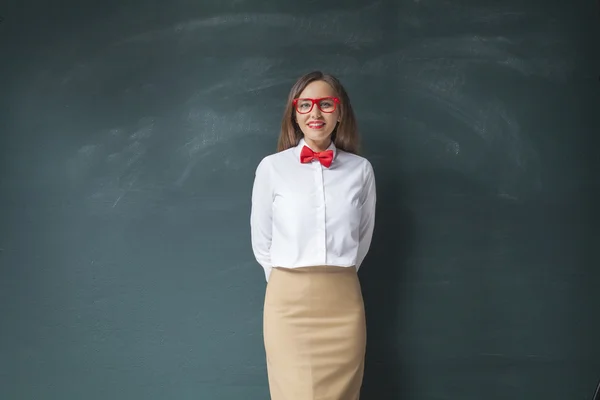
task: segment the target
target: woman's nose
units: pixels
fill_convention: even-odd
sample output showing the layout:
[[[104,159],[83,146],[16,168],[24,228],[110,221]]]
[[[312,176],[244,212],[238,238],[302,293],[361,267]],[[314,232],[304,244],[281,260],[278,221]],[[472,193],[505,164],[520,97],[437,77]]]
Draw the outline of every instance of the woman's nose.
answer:
[[[320,117],[321,115],[321,111],[316,103],[315,105],[314,103],[313,108],[311,111],[311,116],[314,117]]]

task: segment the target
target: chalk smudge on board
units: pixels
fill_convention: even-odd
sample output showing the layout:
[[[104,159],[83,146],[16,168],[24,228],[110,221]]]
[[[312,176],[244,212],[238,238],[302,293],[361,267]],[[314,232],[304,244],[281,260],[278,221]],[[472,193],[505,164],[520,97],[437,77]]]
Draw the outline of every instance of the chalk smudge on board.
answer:
[[[225,136],[229,139],[245,135],[260,132],[262,125],[253,115],[251,106],[250,108],[243,108],[229,115],[218,114],[214,110],[208,109],[193,109],[188,112],[184,129],[187,134],[187,138],[183,145],[177,149],[177,154],[182,154],[187,161],[184,169],[175,181],[175,186],[180,187],[187,181],[198,162],[199,162],[205,157],[212,154],[215,145]],[[214,165],[213,168],[222,168],[223,166],[229,169],[237,169],[236,165],[229,159],[224,159],[224,166]]]
[[[484,142],[478,147],[481,154],[491,153],[493,162],[485,167],[481,164],[467,164],[463,167],[478,173],[482,170],[494,175],[486,178],[488,182],[495,182],[498,194],[504,198],[516,199],[522,195],[541,188],[541,176],[539,156],[527,134],[522,130],[515,114],[505,102],[492,94],[482,93],[470,86],[469,77],[475,69],[508,68],[525,75],[537,74],[541,77],[549,78],[548,68],[540,68],[539,59],[532,61],[523,57],[518,57],[511,50],[511,40],[503,37],[488,38],[464,36],[453,38],[433,38],[424,39],[400,50],[386,54],[367,62],[361,73],[376,75],[397,72],[396,84],[400,95],[408,98],[421,99],[432,105],[428,118],[442,120],[445,114],[465,124],[467,130],[463,132],[443,132],[429,123],[426,131],[418,129],[418,136],[427,135],[436,142],[450,144],[446,149],[449,154],[461,155],[462,142],[474,144],[473,133]],[[492,162],[489,158],[479,158],[479,163]],[[560,76],[561,70],[555,69],[552,76]],[[500,161],[501,166],[491,167]],[[550,60],[543,65],[553,64]],[[442,112],[438,117],[434,114]],[[468,158],[468,152],[463,155]]]
[[[97,161],[97,154],[99,150],[99,146],[92,144],[87,144],[78,149],[77,154],[71,159],[66,162],[67,176],[72,180],[77,180],[84,176]]]
[[[113,197],[112,208],[116,207],[126,193],[136,189],[135,185],[141,173],[140,163],[144,157],[148,149],[147,141],[152,137],[154,126],[154,117],[141,118],[128,135],[122,135],[128,130],[122,127],[108,128],[100,138],[100,143],[83,145],[78,151],[76,156],[67,161],[67,169],[73,184],[93,185],[93,194],[88,197],[94,199],[105,198],[108,193]],[[101,171],[101,175],[94,175]]]
[[[118,45],[139,42],[155,41],[162,38],[175,36],[192,38],[197,41],[208,41],[214,39],[210,36],[196,35],[197,30],[213,30],[224,29],[231,30],[237,27],[256,30],[255,36],[267,33],[264,28],[277,29],[285,31],[286,43],[300,42],[305,43],[312,38],[321,40],[322,43],[340,43],[350,47],[357,48],[374,43],[382,38],[381,31],[375,22],[365,27],[366,21],[376,21],[377,18],[368,18],[368,14],[372,13],[374,17],[380,14],[375,14],[383,4],[379,0],[359,9],[347,10],[334,10],[317,13],[305,17],[282,13],[250,13],[221,15],[182,22],[178,22],[166,28],[153,30],[131,36],[116,43]],[[234,34],[230,39],[238,40],[248,35]],[[355,28],[352,33],[348,34],[349,25]]]
[[[539,36],[522,34],[513,38],[498,36],[465,35],[449,37],[427,38],[417,40],[399,50],[384,54],[365,63],[364,72],[384,72],[401,71],[409,64],[419,64],[436,63],[440,68],[445,69],[441,63],[445,60],[455,67],[462,69],[479,65],[490,66],[496,65],[509,68],[525,76],[537,75],[549,79],[563,79],[572,67],[570,62],[557,55],[556,48],[561,43],[558,39],[546,38],[546,45],[536,46],[538,53],[531,53],[526,56],[522,55],[519,51],[523,44],[533,41]]]

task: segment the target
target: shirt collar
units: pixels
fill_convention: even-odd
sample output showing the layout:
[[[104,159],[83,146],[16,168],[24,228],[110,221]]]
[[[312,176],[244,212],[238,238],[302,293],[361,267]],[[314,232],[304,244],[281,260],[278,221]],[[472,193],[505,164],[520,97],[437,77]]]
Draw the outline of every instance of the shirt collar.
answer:
[[[317,150],[311,148],[305,141],[304,138],[301,138],[298,144],[295,148],[294,150],[296,158],[299,158],[300,156],[301,151],[304,145],[305,145],[310,148],[314,151],[316,151]],[[333,158],[335,161],[335,159],[337,152],[336,146],[334,145],[333,140],[332,140],[330,144],[326,150],[332,150],[333,152]]]

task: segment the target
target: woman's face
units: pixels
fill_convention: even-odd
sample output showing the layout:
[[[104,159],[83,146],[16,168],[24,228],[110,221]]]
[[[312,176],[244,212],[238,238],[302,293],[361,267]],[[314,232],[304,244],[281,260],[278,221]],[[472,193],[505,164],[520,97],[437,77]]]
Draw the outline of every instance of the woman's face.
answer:
[[[325,150],[329,146],[331,139],[331,135],[333,131],[340,119],[340,106],[332,99],[337,96],[334,90],[327,82],[321,81],[313,81],[300,94],[296,107],[294,109],[296,121],[300,128],[308,145],[317,151]],[[323,99],[317,104],[312,104],[311,99]]]

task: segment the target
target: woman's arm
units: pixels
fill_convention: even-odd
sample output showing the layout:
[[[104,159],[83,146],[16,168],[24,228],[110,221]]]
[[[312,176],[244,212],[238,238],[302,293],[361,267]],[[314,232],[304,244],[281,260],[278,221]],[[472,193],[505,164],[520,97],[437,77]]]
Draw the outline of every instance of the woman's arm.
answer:
[[[374,228],[375,220],[376,198],[376,183],[373,169],[371,164],[367,161],[365,164],[364,175],[364,184],[363,195],[361,201],[361,219],[359,233],[359,243],[357,255],[356,267],[357,271],[360,267],[369,250],[371,244]]]
[[[267,281],[272,268],[270,254],[270,249],[272,237],[272,213],[273,195],[272,182],[270,176],[270,167],[266,158],[259,163],[255,173],[255,178],[252,191],[252,202],[250,222],[251,224],[251,242],[254,255],[259,264],[263,267]]]

